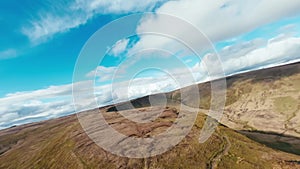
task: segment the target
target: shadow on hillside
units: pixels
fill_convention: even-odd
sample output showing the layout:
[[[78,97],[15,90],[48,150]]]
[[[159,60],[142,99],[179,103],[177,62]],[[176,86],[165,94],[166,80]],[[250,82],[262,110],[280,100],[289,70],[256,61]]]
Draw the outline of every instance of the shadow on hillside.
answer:
[[[227,79],[227,87],[229,88],[235,81],[243,79],[244,80],[251,79],[251,83],[256,84],[254,83],[265,82],[270,82],[282,79],[282,78],[292,76],[292,75],[300,73],[300,63],[299,62],[291,64],[275,67],[262,70],[258,70],[250,72],[243,73],[225,78]]]
[[[160,99],[159,97],[155,98],[155,100],[149,101],[151,100],[150,97],[157,97],[154,95],[149,95],[151,96],[146,96],[136,99],[126,102],[119,103],[111,106],[108,106],[106,111],[109,112],[115,112],[119,111],[135,109],[148,107],[155,106],[166,106],[179,105],[179,102],[175,100],[167,98],[167,100]]]
[[[280,134],[272,132],[252,131],[247,131],[244,130],[240,131],[236,131],[238,132],[241,134],[242,134],[255,141],[265,145],[271,148],[286,152],[295,154],[300,155],[300,138],[295,137],[293,136]]]

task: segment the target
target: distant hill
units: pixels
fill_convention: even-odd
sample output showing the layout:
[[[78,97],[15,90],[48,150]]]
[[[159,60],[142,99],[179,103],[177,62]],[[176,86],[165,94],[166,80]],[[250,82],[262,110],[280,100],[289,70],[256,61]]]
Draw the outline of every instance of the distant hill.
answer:
[[[210,83],[199,84],[199,88],[201,97],[200,104],[201,111],[198,115],[196,122],[188,136],[174,148],[158,156],[145,159],[130,159],[117,156],[105,151],[96,145],[85,133],[78,122],[75,115],[42,122],[23,125],[14,127],[0,131],[0,168],[75,168],[196,168],[246,168],[300,168],[300,148],[299,144],[300,130],[300,63],[251,72],[233,76],[227,78],[228,89],[227,94],[227,100],[224,115],[215,133],[203,144],[199,144],[198,138],[205,119],[210,118],[205,115],[210,105]],[[131,137],[150,137],[164,131],[173,124],[176,118],[180,118],[177,113],[178,101],[184,99],[186,105],[193,99],[182,98],[179,91],[175,91],[166,94],[169,102],[168,107],[158,105],[153,108],[149,108],[149,96],[131,101],[135,108],[144,112],[157,111],[164,111],[156,120],[150,123],[138,124],[121,116],[114,105],[100,108],[108,122],[112,127],[122,133]],[[119,111],[133,112],[124,102],[116,106]],[[99,111],[95,109],[90,111]]]

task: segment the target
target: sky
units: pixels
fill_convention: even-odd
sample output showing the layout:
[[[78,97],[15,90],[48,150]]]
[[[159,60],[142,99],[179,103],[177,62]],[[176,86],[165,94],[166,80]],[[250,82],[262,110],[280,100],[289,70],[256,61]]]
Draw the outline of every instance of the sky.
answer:
[[[72,84],[77,61],[84,46],[94,33],[108,24],[123,17],[138,14],[132,22],[125,25],[100,38],[108,41],[114,36],[121,35],[121,31],[132,31],[136,35],[119,39],[111,46],[106,46],[107,52],[102,61],[92,68],[87,66],[82,73],[85,79],[74,82],[80,86],[92,81],[99,106],[110,104],[154,93],[170,91],[189,84],[207,81],[219,77],[208,76],[207,68],[205,63],[214,63],[213,56],[219,55],[225,75],[229,75],[300,61],[300,0],[247,0],[243,1],[233,0],[179,0],[175,1],[159,0],[123,0],[92,0],[88,1],[78,0],[69,1],[65,0],[59,2],[26,0],[22,1],[11,0],[0,2],[0,70],[0,129],[12,126],[54,118],[75,113],[72,94]],[[164,32],[175,32],[178,36],[193,37],[192,33],[186,30],[186,27],[175,22],[170,22],[161,14],[165,14],[175,17],[202,32],[206,38],[194,40],[202,51],[196,55],[185,45],[173,38],[161,35],[142,34],[153,29]],[[153,12],[154,17],[142,16],[142,12]],[[218,65],[209,69],[219,69]],[[192,74],[192,78],[186,74]]]

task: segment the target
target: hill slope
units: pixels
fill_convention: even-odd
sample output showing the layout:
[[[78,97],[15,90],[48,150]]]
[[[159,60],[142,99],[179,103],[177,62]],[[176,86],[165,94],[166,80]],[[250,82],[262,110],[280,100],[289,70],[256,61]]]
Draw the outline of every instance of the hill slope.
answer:
[[[298,156],[277,151],[255,142],[244,136],[224,126],[219,126],[217,130],[211,138],[203,144],[198,143],[199,132],[206,116],[199,114],[197,121],[188,136],[178,145],[173,149],[161,155],[146,159],[131,159],[119,157],[103,150],[91,141],[81,128],[75,116],[71,116],[30,125],[22,126],[2,131],[1,134],[1,147],[9,146],[10,148],[0,156],[0,168],[75,168],[173,168],[210,168],[213,166],[218,166],[218,168],[270,168],[277,167],[294,168],[299,166],[300,157]],[[177,115],[169,111],[169,115],[159,118],[155,124],[141,125],[137,125],[130,121],[122,118],[116,113],[107,113],[106,117],[113,127],[125,134],[139,136],[153,135],[161,132],[167,129]],[[128,127],[120,127],[124,125]]]
[[[219,125],[215,133],[203,144],[199,144],[198,140],[199,134],[205,120],[210,97],[209,83],[199,84],[200,93],[202,97],[200,102],[201,111],[197,118],[196,122],[188,136],[173,149],[161,155],[145,159],[130,159],[116,156],[100,148],[85,134],[77,120],[75,115],[47,121],[19,126],[0,131],[0,168],[110,168],[300,168],[300,158],[297,147],[299,140],[299,117],[300,63],[242,74],[228,78],[228,93],[225,114],[221,122],[227,126]],[[159,106],[149,109],[147,97],[132,101],[134,105],[144,112],[159,110],[164,112],[152,123],[140,124],[130,121],[119,114],[113,106],[100,108],[109,124],[118,131],[131,137],[149,137],[164,132],[178,117],[175,101],[171,103],[169,108]],[[167,93],[169,100],[176,100],[181,99],[177,91]],[[132,112],[124,107],[123,111]],[[287,152],[280,151],[273,148],[281,149]]]

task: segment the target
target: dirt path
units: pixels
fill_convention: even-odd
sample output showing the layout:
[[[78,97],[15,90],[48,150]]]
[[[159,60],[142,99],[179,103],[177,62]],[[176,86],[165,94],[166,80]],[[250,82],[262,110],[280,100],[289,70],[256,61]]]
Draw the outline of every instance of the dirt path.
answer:
[[[217,168],[217,166],[221,158],[225,155],[227,155],[229,150],[230,150],[231,144],[231,143],[227,135],[224,134],[222,137],[222,139],[226,141],[226,144],[222,151],[213,158],[207,167],[209,169],[213,169]]]
[[[224,155],[228,154],[229,149],[230,151],[231,143],[227,135],[225,134],[221,135],[221,134],[220,135],[222,138],[226,143],[225,142],[225,147],[223,147],[220,153],[219,153],[214,157],[213,158],[210,162],[207,167],[209,169],[213,169],[217,168],[217,166],[220,160]],[[198,112],[202,112],[206,114],[208,114],[208,110],[202,109],[193,108],[185,105],[182,105],[184,110]],[[221,132],[219,130],[217,127],[217,130],[220,134]]]

